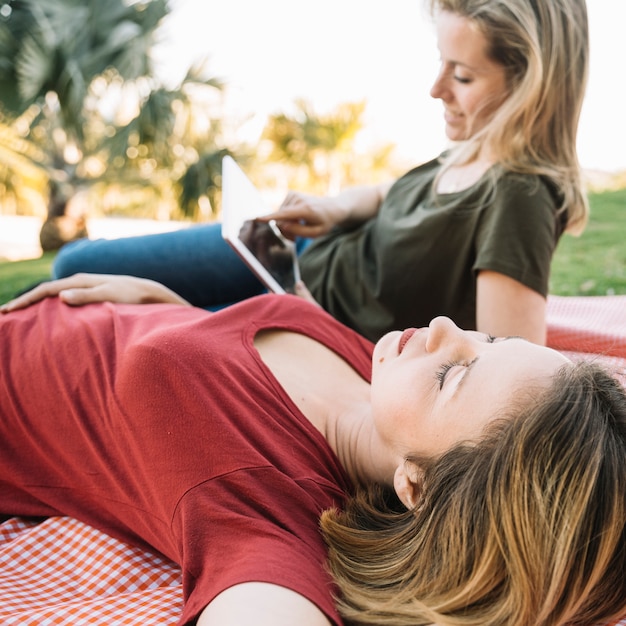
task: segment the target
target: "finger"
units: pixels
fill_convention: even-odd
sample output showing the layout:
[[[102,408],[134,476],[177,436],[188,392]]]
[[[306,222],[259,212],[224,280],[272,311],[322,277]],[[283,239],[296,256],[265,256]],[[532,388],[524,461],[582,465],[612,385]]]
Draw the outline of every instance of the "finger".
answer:
[[[272,213],[257,217],[253,218],[257,221],[266,223],[272,220],[277,220],[278,216],[281,215],[280,212],[275,212],[273,213]]]
[[[4,313],[24,308],[47,297],[56,296],[61,289],[56,281],[41,283],[41,284],[27,292],[18,296],[0,307],[0,311]]]
[[[135,281],[142,280],[129,277],[133,279],[133,288],[130,290],[118,281],[114,282],[107,280],[90,285],[80,286],[64,290],[59,295],[64,302],[73,306],[79,306],[87,304],[104,302],[137,303]]]
[[[283,234],[287,237],[291,239],[296,237],[313,238],[319,237],[327,232],[327,228],[323,225],[307,224],[294,222],[278,223],[277,224]]]
[[[281,205],[279,210],[290,207],[300,202],[301,196],[298,192],[289,191],[285,197]]]
[[[97,294],[97,288],[86,287],[88,288],[79,288],[67,289],[59,292],[59,297],[62,301],[71,306],[81,306],[85,304],[103,301],[103,298]]]
[[[0,307],[0,313],[6,313],[24,308],[33,304],[45,298],[57,296],[63,291],[76,287],[85,287],[97,282],[99,278],[97,275],[81,274],[76,274],[66,278],[43,282],[27,292],[13,299]]]
[[[276,220],[277,222],[284,221],[299,221],[303,219],[310,213],[300,208],[292,208],[282,208],[275,212],[263,216],[255,219],[266,222],[272,220]]]

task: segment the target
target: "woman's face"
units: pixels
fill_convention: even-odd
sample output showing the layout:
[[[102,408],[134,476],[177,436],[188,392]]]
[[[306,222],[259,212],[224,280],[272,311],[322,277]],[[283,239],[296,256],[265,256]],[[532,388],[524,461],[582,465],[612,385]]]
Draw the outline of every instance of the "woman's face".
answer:
[[[569,360],[557,351],[515,337],[496,339],[477,332],[460,330],[449,318],[437,317],[425,328],[391,332],[380,339],[374,349],[371,394],[374,423],[382,444],[393,454],[403,457],[413,453],[430,455],[442,453],[461,441],[476,440],[488,423],[506,413],[513,395],[527,388],[533,393],[549,386],[551,377]]]
[[[471,20],[443,10],[437,17],[437,36],[441,59],[441,70],[431,90],[431,97],[442,99],[445,109],[446,134],[450,140],[459,141],[468,139],[483,128],[508,95],[504,67],[487,57],[488,41]]]

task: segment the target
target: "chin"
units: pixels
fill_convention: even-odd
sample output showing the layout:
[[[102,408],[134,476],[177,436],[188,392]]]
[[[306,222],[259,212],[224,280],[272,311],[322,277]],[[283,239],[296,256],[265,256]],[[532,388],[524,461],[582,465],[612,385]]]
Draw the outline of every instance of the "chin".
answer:
[[[402,333],[401,331],[390,331],[381,337],[375,344],[372,358],[374,362],[379,362],[382,356],[383,359],[387,354],[393,355],[394,346],[396,346]]]
[[[467,133],[457,128],[446,128],[445,132],[446,136],[450,141],[455,142],[462,142],[468,138]]]

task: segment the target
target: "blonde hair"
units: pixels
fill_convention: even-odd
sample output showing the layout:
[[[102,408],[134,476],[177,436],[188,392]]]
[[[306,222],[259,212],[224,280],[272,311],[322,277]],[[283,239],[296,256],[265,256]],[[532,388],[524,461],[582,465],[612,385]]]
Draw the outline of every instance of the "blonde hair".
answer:
[[[467,163],[477,156],[483,146],[487,146],[501,170],[543,176],[552,182],[562,200],[561,210],[567,215],[567,231],[579,235],[584,229],[588,216],[588,203],[578,159],[576,145],[578,125],[588,77],[589,43],[587,11],[584,0],[427,0],[432,15],[439,11],[453,12],[472,21],[488,41],[490,58],[505,68],[510,93],[485,128],[452,149],[443,166]]]
[[[557,374],[550,389],[532,401],[516,402],[515,416],[494,423],[478,444],[457,446],[436,460],[416,460],[424,474],[422,499],[412,512],[391,506],[380,490],[357,495],[343,512],[326,511],[320,522],[329,547],[329,567],[341,591],[338,608],[351,624],[469,626],[513,625],[520,626],[589,626],[626,616],[626,394],[618,382],[594,364],[568,365]]]

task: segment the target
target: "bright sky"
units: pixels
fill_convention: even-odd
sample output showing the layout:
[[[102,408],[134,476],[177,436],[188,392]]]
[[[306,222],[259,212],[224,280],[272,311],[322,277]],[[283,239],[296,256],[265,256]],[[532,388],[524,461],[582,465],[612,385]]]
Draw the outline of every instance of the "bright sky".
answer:
[[[438,55],[432,26],[422,10],[422,0],[318,0],[314,2],[298,2],[291,0],[171,0],[172,11],[165,26],[159,56],[167,74],[180,79],[192,61],[209,56],[210,72],[225,79],[229,85],[228,106],[240,115],[255,114],[247,126],[248,137],[261,130],[268,113],[289,112],[295,99],[301,97],[311,101],[319,113],[330,110],[340,102],[367,100],[365,118],[371,142],[398,144],[398,154],[418,162],[434,157],[445,145],[442,105],[428,95],[438,67]],[[626,57],[626,0],[587,0],[590,24],[591,52],[591,73],[579,134],[579,155],[583,167],[608,171],[626,171],[626,134],[624,76]]]

